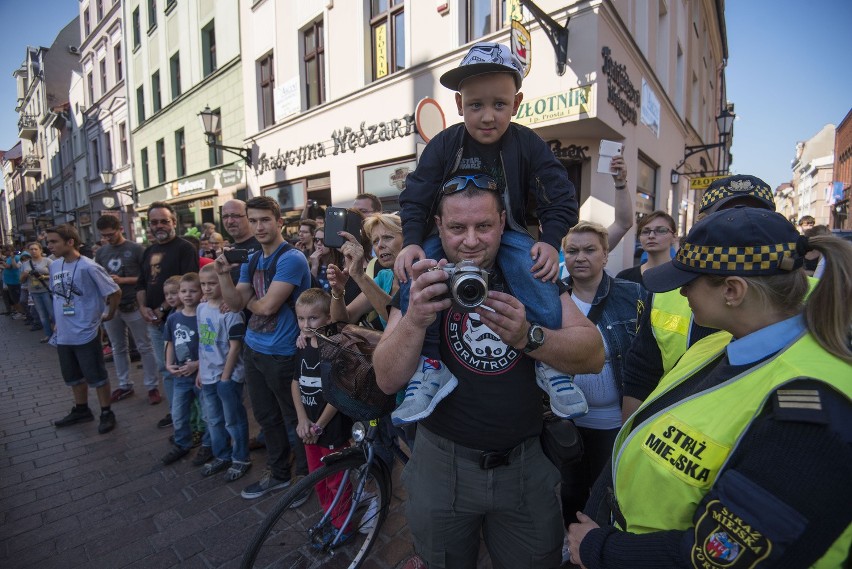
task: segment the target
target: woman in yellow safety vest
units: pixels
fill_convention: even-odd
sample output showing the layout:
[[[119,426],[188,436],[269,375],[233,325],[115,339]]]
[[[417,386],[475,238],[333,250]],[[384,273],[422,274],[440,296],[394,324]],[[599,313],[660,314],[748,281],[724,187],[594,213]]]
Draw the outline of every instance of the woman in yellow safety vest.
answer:
[[[727,331],[734,339],[717,333],[694,344],[623,427],[614,446],[611,467],[601,475],[579,523],[569,526],[569,546],[572,562],[592,569],[600,567],[640,569],[670,567],[721,568],[807,567],[832,568],[848,567],[852,534],[852,354],[850,339],[852,314],[852,245],[829,235],[805,238],[780,214],[761,209],[740,207],[716,212],[694,226],[673,262],[645,272],[645,286],[654,293],[680,288],[699,324]],[[803,305],[809,284],[802,266],[805,252],[816,249],[826,257],[826,273]]]

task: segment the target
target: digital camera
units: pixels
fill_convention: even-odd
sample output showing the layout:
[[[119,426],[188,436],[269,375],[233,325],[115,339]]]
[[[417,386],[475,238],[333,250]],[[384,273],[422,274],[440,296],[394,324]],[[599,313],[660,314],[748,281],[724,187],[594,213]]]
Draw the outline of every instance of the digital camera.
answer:
[[[467,312],[473,312],[475,308],[483,304],[487,298],[488,292],[488,272],[475,265],[472,261],[464,260],[457,264],[449,263],[440,268],[437,267],[431,270],[444,270],[448,275],[447,283],[449,291],[446,295],[442,295],[437,299],[451,298],[458,307]]]

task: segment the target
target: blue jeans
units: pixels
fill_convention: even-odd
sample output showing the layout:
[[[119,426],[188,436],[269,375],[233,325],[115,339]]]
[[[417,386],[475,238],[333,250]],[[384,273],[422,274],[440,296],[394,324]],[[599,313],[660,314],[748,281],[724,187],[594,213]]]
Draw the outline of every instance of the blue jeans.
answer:
[[[194,399],[200,396],[200,391],[195,386],[194,377],[184,377],[182,376],[173,378],[173,393],[170,399],[173,424],[175,445],[184,449],[188,449],[192,447],[192,431],[190,423],[190,416],[191,406]]]
[[[48,338],[52,335],[52,330],[51,326],[54,320],[53,304],[51,294],[46,291],[42,292],[31,292],[30,295],[33,300],[34,305],[45,334]]]
[[[562,327],[562,312],[558,286],[550,281],[546,283],[534,278],[530,270],[534,263],[529,253],[535,242],[531,236],[516,231],[505,230],[501,238],[501,243],[496,261],[512,293],[525,307],[527,320],[556,331]],[[439,237],[434,234],[425,240],[422,247],[426,258],[438,260],[445,257]],[[410,281],[400,286],[400,305],[404,314],[407,310],[410,287]],[[423,347],[432,343],[437,344],[437,328],[428,332]]]
[[[167,400],[171,403],[174,396],[174,378],[166,368],[165,361],[165,350],[166,340],[163,334],[164,327],[159,324],[148,324],[148,334],[151,341],[152,347],[158,370],[163,379],[165,393]]]
[[[244,383],[235,381],[220,381],[214,384],[202,384],[202,403],[212,445],[213,455],[217,458],[230,461],[249,462],[248,437],[248,422],[247,415],[243,402],[243,395]],[[229,436],[232,442],[229,446]]]

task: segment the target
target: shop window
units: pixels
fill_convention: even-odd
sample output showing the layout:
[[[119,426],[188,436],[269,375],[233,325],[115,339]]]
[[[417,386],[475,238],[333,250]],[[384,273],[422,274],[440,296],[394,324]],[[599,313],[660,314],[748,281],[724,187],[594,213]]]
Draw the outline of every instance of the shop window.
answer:
[[[273,54],[270,53],[258,61],[258,88],[260,100],[259,111],[260,109],[260,128],[262,129],[275,124],[274,107],[274,61]]]
[[[203,76],[205,77],[211,74],[217,69],[216,52],[215,22],[211,20],[201,31],[203,64]]]
[[[164,139],[159,139],[156,143],[157,161],[158,183],[162,183],[165,182],[166,176],[166,163],[165,148]]]
[[[161,89],[160,78],[160,74],[157,70],[152,76],[152,110],[154,114],[160,111],[162,107]]]
[[[399,194],[405,187],[405,181],[408,174],[416,168],[416,161],[412,156],[407,158],[376,164],[366,165],[359,168],[359,193],[370,193],[375,195],[381,200],[383,211],[397,211],[399,207]]]
[[[397,71],[405,69],[405,41],[404,0],[371,0],[370,27],[372,63],[372,79],[377,80]]]
[[[143,188],[148,189],[150,186],[149,163],[148,149],[144,147],[141,151],[141,160],[142,178]]]
[[[307,29],[303,33],[304,65],[306,108],[310,109],[325,102],[324,54],[323,21],[315,22]]]
[[[114,48],[115,75],[115,79],[116,83],[123,79],[123,60],[122,47],[121,43],[117,43]]]
[[[175,132],[176,167],[176,176],[181,177],[186,175],[186,154],[185,133],[183,128]]]
[[[179,52],[176,52],[170,59],[170,68],[171,90],[171,99],[173,100],[177,98],[181,95],[181,86],[180,61]]]
[[[467,19],[466,42],[471,42],[480,38],[498,31],[504,27],[505,14],[507,9],[506,0],[467,0]]]
[[[656,197],[657,177],[658,167],[654,164],[646,157],[640,154],[638,162],[636,206],[635,208],[637,221],[646,215],[654,211],[656,204]]]

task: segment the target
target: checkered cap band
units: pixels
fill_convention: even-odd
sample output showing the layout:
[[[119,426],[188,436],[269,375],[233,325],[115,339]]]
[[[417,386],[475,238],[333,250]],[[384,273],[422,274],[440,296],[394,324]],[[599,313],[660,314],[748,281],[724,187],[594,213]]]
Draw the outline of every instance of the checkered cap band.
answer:
[[[674,264],[681,265],[684,269],[702,273],[719,274],[756,275],[772,273],[776,272],[782,259],[788,256],[794,257],[796,249],[796,242],[767,245],[742,247],[705,246],[686,243],[681,247],[676,256]]]
[[[774,203],[773,195],[771,189],[767,186],[758,184],[754,184],[749,180],[731,180],[729,183],[715,187],[710,187],[704,194],[700,204],[699,211],[702,211],[718,201],[728,197],[737,196],[737,197],[750,196],[766,201],[770,204]]]

